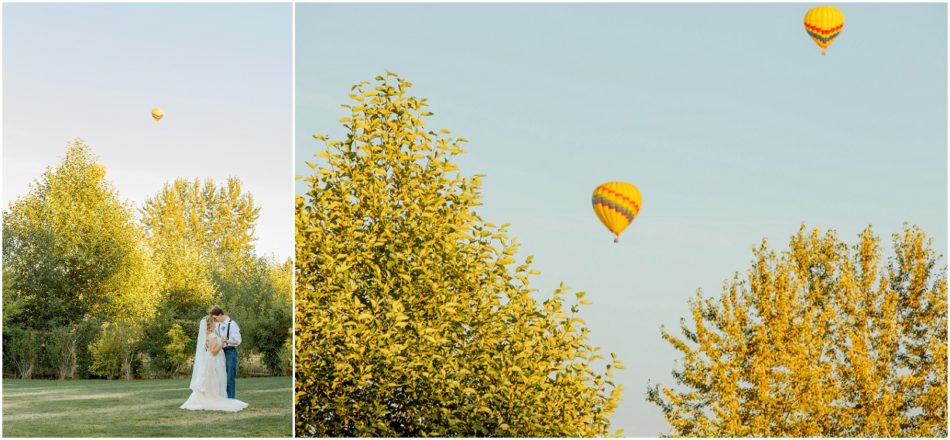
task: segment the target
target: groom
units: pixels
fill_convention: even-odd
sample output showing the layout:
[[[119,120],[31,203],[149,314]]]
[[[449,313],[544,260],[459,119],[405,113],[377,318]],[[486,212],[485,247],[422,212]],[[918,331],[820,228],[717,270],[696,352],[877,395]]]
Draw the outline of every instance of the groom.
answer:
[[[221,308],[216,306],[211,310],[211,314],[216,323],[216,330],[225,342],[223,348],[225,355],[227,378],[227,383],[226,392],[229,399],[236,399],[236,379],[238,359],[238,352],[237,347],[241,342],[240,330],[237,323],[224,314]]]

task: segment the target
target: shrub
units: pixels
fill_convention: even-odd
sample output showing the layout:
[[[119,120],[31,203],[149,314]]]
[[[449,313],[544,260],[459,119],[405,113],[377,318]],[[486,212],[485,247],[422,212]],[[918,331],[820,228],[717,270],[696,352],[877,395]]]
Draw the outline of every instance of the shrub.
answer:
[[[179,372],[182,367],[181,363],[169,358],[166,347],[173,342],[168,334],[174,326],[178,326],[189,339],[186,352],[188,356],[193,356],[194,346],[194,338],[197,334],[199,318],[188,317],[188,319],[177,318],[182,312],[172,309],[161,309],[157,316],[146,323],[143,329],[143,337],[138,349],[148,354],[148,376],[158,378],[171,377]]]
[[[77,348],[78,336],[75,328],[65,327],[58,327],[47,333],[45,346],[48,359],[52,368],[58,379],[63,380],[67,378],[75,378],[77,367]]]
[[[164,347],[166,360],[173,368],[173,374],[180,374],[189,370],[190,365],[189,361],[193,361],[193,352],[196,342],[187,335],[180,325],[176,323],[172,325],[166,334],[169,341]]]
[[[291,375],[293,372],[293,367],[292,363],[293,359],[293,349],[292,338],[287,338],[279,354],[279,358],[280,362],[278,371],[276,373],[280,375],[287,376]]]
[[[103,378],[113,379],[120,376],[122,371],[121,352],[122,352],[121,343],[116,336],[115,332],[110,331],[110,325],[105,322],[102,326],[99,339],[88,347],[92,356],[92,364],[89,371]]]
[[[252,336],[257,349],[261,355],[261,361],[272,375],[280,374],[281,366],[281,352],[291,338],[291,317],[289,309],[281,308],[272,308],[265,317],[257,320],[255,325],[252,329]]]
[[[127,325],[103,323],[99,339],[89,347],[93,361],[89,371],[99,376],[111,379],[123,376],[129,380],[133,378],[133,366],[137,351],[137,345],[133,333],[133,329]]]
[[[5,342],[3,347],[4,361],[4,365],[12,365],[17,376],[24,379],[31,379],[39,357],[39,339],[34,331],[20,327],[10,327],[5,330],[4,335]]]
[[[76,337],[76,376],[79,378],[90,378],[94,376],[90,369],[93,362],[92,354],[88,347],[99,338],[102,322],[96,319],[87,318],[75,325]]]

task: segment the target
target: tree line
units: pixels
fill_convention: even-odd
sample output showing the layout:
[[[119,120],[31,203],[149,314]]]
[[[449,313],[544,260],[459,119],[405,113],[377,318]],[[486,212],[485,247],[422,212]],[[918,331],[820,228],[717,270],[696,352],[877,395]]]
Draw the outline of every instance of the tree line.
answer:
[[[71,141],[62,160],[33,182],[28,193],[12,202],[3,214],[3,374],[23,378],[148,378],[175,377],[190,372],[198,321],[216,303],[242,325],[244,359],[258,361],[260,374],[290,374],[291,345],[292,263],[255,255],[254,230],[259,211],[251,194],[242,190],[240,180],[233,177],[224,182],[178,179],[167,183],[138,208],[120,199],[117,189],[105,178],[106,171],[82,140]]]

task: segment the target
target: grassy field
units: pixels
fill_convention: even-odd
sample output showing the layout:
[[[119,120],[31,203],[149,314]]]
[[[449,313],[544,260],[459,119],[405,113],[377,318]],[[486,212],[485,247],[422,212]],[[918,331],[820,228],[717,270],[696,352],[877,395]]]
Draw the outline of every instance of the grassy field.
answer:
[[[237,398],[248,403],[250,407],[237,413],[179,410],[190,394],[188,379],[161,380],[110,381],[88,380],[64,381],[3,379],[3,437],[288,437],[292,436],[292,377],[269,377],[264,378],[243,378],[237,380]]]

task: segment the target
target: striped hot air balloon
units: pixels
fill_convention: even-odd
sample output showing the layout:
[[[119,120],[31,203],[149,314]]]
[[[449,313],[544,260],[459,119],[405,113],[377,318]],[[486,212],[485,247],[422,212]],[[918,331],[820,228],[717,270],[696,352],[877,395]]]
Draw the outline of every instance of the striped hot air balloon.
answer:
[[[822,55],[825,55],[827,49],[834,40],[840,33],[844,25],[844,16],[840,10],[832,6],[818,6],[809,10],[804,17],[804,25],[807,33],[822,50]]]
[[[593,209],[600,220],[610,231],[616,235],[614,242],[619,242],[619,236],[636,217],[640,209],[642,201],[641,195],[637,187],[632,184],[624,182],[608,182],[597,187],[593,193],[592,198]]]

